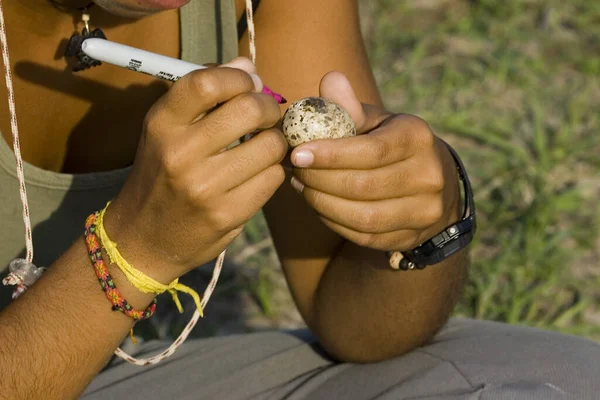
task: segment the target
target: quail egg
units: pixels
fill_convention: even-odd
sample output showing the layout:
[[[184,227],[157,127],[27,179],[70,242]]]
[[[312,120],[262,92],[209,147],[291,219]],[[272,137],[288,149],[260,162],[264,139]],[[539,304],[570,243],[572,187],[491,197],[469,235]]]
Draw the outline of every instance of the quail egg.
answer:
[[[283,133],[290,146],[293,148],[303,143],[318,139],[339,138],[355,136],[356,132],[355,124],[347,111],[337,104],[324,98],[316,97],[309,97],[297,101],[290,105],[283,117]]]

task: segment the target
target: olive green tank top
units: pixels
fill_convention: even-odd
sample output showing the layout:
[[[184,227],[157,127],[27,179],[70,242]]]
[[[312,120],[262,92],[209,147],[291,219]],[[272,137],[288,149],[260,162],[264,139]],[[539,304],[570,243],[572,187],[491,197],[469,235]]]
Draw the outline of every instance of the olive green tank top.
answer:
[[[128,173],[130,168],[105,172],[73,175],[50,172],[25,163],[24,168],[33,230],[34,262],[37,266],[48,266],[55,260],[77,239],[83,235],[84,220],[91,213],[101,208],[118,193]],[[237,56],[238,41],[234,0],[193,0],[180,10],[181,42],[181,59],[198,64],[227,62]],[[9,146],[0,134],[0,278],[4,277],[9,262],[15,258],[25,256],[24,229],[14,155]],[[8,304],[12,289],[0,285],[0,310]]]

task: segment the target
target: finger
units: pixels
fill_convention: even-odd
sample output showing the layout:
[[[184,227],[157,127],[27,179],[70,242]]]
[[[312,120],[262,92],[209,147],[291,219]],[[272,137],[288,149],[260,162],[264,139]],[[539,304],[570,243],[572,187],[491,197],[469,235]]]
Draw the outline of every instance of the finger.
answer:
[[[420,161],[415,158],[410,159],[372,170],[340,170],[304,168],[294,169],[294,175],[307,186],[314,189],[331,195],[350,200],[366,201],[391,199],[429,193],[440,193],[444,187],[444,178],[442,170],[434,165],[428,165],[425,169]]]
[[[276,125],[281,117],[281,112],[278,104],[273,97],[258,93],[242,93],[228,101],[194,124],[191,128],[192,135],[197,138],[190,143],[191,149],[198,154],[216,154],[244,135],[259,130],[268,129]]]
[[[334,169],[374,169],[404,160],[413,155],[418,149],[434,145],[435,138],[428,126],[422,119],[409,115],[397,115],[392,118],[387,119],[382,125],[368,134],[345,138],[319,140],[303,144],[295,148],[291,155],[292,161],[296,167]]]
[[[230,213],[231,226],[233,227],[241,225],[249,221],[266,203],[273,195],[285,180],[285,173],[281,165],[276,164],[270,167],[229,191],[223,198],[223,213]]]
[[[322,216],[321,221],[332,230],[348,240],[362,247],[385,251],[402,251],[414,248],[419,244],[419,235],[418,231],[412,230],[403,230],[380,234],[368,233],[360,232],[337,223]]]
[[[196,175],[208,181],[205,183],[216,193],[222,193],[233,189],[272,166],[280,163],[286,155],[288,144],[280,131],[274,129],[262,132],[245,142],[232,149],[222,152],[212,157],[210,164],[215,170],[207,177],[203,170],[207,165],[200,164],[195,168],[199,169]]]
[[[423,229],[437,223],[442,217],[444,213],[444,206],[441,196],[429,195],[374,201],[357,201],[345,199],[315,190],[309,187],[305,186],[302,193],[308,204],[318,213],[324,217],[353,230],[366,233],[385,233],[408,229]]]
[[[221,67],[236,68],[246,72],[249,74],[255,74],[256,70],[255,66],[249,58],[243,57],[238,57],[225,64],[213,63],[206,63],[202,65],[209,68],[216,67]]]
[[[392,115],[380,107],[378,107],[361,103],[353,89],[350,82],[343,73],[335,71],[326,74],[322,79],[320,83],[320,95],[324,98],[331,100],[339,105],[349,113],[356,125],[357,134],[368,132],[380,125],[385,119]]]
[[[222,66],[217,68],[209,68],[193,71],[180,79],[154,104],[149,114],[165,128],[191,124],[197,120],[199,116],[212,109],[216,106],[243,93],[258,92],[262,89],[262,83],[258,75],[251,75],[241,69]]]
[[[214,64],[215,66],[239,69],[248,73],[249,74],[256,74],[256,67],[249,58],[245,57],[237,57],[225,64]]]

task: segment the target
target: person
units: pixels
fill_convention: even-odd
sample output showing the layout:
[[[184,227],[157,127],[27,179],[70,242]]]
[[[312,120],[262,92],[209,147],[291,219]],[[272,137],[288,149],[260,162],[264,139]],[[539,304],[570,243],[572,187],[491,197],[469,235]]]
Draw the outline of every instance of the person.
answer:
[[[383,107],[361,38],[356,0],[262,1],[255,14],[257,55],[255,67],[248,59],[248,34],[244,27],[239,38],[236,22],[244,19],[244,0],[96,0],[93,7],[85,0],[14,0],[3,4],[13,73],[37,266],[49,266],[40,279],[14,302],[4,301],[0,318],[0,397],[9,399],[126,398],[405,399],[597,398],[599,392],[600,346],[585,339],[497,323],[449,318],[467,277],[468,247],[423,270],[395,271],[389,267],[386,252],[410,250],[460,219],[463,207],[460,181],[450,149],[416,116],[391,113]],[[139,367],[110,359],[133,325],[133,318],[112,310],[95,277],[82,234],[86,217],[106,206],[105,227],[127,261],[146,274],[165,284],[216,258],[261,208],[264,212],[293,298],[309,330],[268,332],[186,341],[174,355],[155,366]],[[172,84],[106,64],[74,74],[62,53],[84,7],[91,13],[93,26],[101,28],[109,40],[200,64],[221,64],[191,73]],[[278,125],[286,106],[259,92],[264,82],[291,101],[317,95],[334,101],[347,110],[356,124],[357,137],[303,143],[288,154],[291,168],[285,168],[288,146]],[[0,266],[23,255],[23,234],[8,107],[3,103],[0,116],[0,222]],[[155,296],[138,290],[104,257],[117,288],[135,309],[145,309]],[[138,355],[154,354],[166,344],[151,341],[140,348]],[[261,132],[236,146],[228,147],[247,133]]]

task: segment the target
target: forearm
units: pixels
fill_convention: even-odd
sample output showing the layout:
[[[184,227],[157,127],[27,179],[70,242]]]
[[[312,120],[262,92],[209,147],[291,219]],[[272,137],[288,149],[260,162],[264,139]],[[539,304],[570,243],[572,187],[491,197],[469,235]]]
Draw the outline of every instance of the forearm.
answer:
[[[366,167],[327,165],[345,157],[342,150],[319,166],[310,165],[311,172],[305,174],[297,167],[296,176],[307,188],[301,196],[287,183],[282,186],[264,209],[272,236],[293,297],[305,321],[329,351],[342,359],[367,361],[385,358],[404,352],[427,338],[446,320],[458,297],[467,266],[466,250],[456,254],[451,259],[422,271],[396,272],[390,269],[383,251],[359,247],[342,237],[343,232],[372,234],[379,233],[400,237],[403,229],[433,236],[458,218],[457,191],[437,191],[435,182],[441,169],[446,172],[445,183],[452,183],[454,164],[449,154],[433,157],[435,145],[419,152],[422,157],[417,161],[401,163],[403,152],[419,143],[416,133],[430,133],[424,126],[408,120],[403,124],[398,117],[396,128],[382,128],[370,148],[358,139],[355,149],[364,149],[360,158],[388,138],[414,138],[392,148],[397,156],[394,168],[389,160]],[[383,107],[369,63],[360,30],[357,2],[353,0],[286,2],[263,0],[256,18],[258,52],[268,56],[258,57],[258,69],[265,81],[280,89],[290,102],[308,96],[323,95],[323,77],[330,71],[342,72],[351,85],[356,98],[362,103]],[[380,197],[367,196],[351,187],[342,187],[356,171],[365,167],[374,178],[386,167],[390,175],[379,184],[375,178],[371,179],[371,192],[380,192]],[[362,230],[357,222],[365,217],[361,210],[372,205],[378,199],[378,222],[391,226],[386,230],[376,225]],[[411,214],[429,221],[440,200],[449,207],[435,226],[406,215]],[[366,202],[341,216],[335,209],[334,203],[350,208],[348,200],[358,202],[363,196]],[[341,178],[332,185],[319,185],[320,168],[326,170],[320,177],[335,174]],[[326,92],[337,97],[339,105],[352,105],[347,99],[337,95],[345,86],[332,87]],[[424,200],[417,206],[407,198],[419,196]],[[246,37],[241,41],[240,54],[246,54]],[[380,125],[375,123],[361,133],[368,133]],[[382,203],[391,204],[394,199],[397,207],[387,209]],[[402,219],[412,222],[398,227]],[[419,171],[415,173],[413,165],[419,165]],[[303,178],[312,178],[312,184]],[[419,137],[432,138],[430,134]]]
[[[97,280],[82,239],[77,241],[44,275],[39,281],[0,314],[0,368],[3,372],[0,397],[13,399],[30,398],[61,399],[76,398],[109,360],[111,355],[132,327],[132,320],[121,313],[113,311]],[[112,272],[117,287],[133,306],[142,308],[148,305],[153,298],[129,286],[125,278]]]
[[[358,247],[347,241],[343,248],[325,270],[314,296],[314,315],[311,323],[313,331],[327,350],[335,356],[348,361],[368,362],[386,359],[405,353],[429,340],[447,320],[459,298],[465,280],[468,262],[468,250],[463,250],[443,262],[420,271],[396,271],[389,268],[383,252]]]
[[[301,196],[293,191],[288,185],[284,185],[264,210],[291,291],[299,310],[307,324],[330,353],[344,360],[365,362],[385,359],[404,353],[430,338],[446,321],[458,300],[463,288],[469,262],[468,249],[464,249],[443,262],[418,271],[395,271],[390,268],[384,252],[359,246],[345,240],[322,224],[317,213],[307,207]],[[462,203],[457,200],[450,205],[443,219],[438,222],[439,230],[460,218]],[[281,211],[284,204],[288,212]]]

